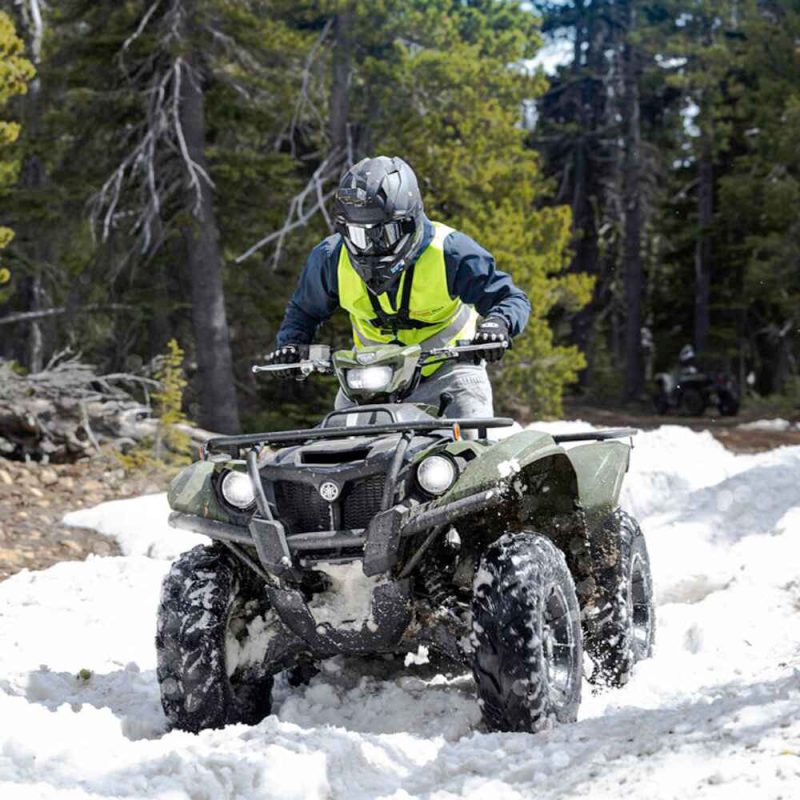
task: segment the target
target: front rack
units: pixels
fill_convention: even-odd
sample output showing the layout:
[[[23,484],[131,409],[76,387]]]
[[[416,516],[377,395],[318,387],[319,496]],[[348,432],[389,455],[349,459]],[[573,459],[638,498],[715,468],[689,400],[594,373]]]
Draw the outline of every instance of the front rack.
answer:
[[[415,433],[438,431],[446,431],[457,425],[463,430],[478,430],[481,437],[485,438],[485,431],[491,428],[511,427],[514,423],[512,419],[499,417],[482,419],[459,418],[388,423],[379,425],[348,426],[325,428],[319,428],[217,437],[208,440],[205,445],[205,452],[229,452],[233,448],[245,448],[272,443],[288,443],[340,438],[364,435],[373,435],[410,432]]]

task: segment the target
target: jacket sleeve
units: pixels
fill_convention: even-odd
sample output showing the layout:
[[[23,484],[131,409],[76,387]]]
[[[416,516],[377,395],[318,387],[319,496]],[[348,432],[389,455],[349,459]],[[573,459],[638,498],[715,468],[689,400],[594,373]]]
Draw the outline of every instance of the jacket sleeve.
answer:
[[[338,258],[342,240],[336,235],[324,240],[311,251],[299,278],[298,285],[286,308],[284,318],[279,329],[276,342],[278,348],[290,343],[303,344],[311,344],[320,326],[327,321],[339,306],[338,279]]]
[[[531,311],[530,302],[525,292],[515,286],[509,274],[496,268],[494,257],[467,235],[457,231],[450,234],[445,240],[444,251],[449,291],[452,297],[458,297],[465,303],[473,306],[483,318],[492,315],[503,317],[508,322],[510,335],[516,336],[524,329]]]

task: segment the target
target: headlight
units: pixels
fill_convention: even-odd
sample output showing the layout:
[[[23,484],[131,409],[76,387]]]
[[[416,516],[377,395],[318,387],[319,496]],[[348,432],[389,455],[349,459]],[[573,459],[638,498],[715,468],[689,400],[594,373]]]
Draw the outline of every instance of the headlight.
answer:
[[[419,484],[423,490],[433,495],[441,495],[451,487],[455,480],[457,474],[455,465],[450,459],[443,456],[434,455],[423,460],[418,467],[416,475]]]
[[[389,366],[372,366],[368,367],[347,369],[346,376],[347,383],[349,388],[357,390],[378,391],[387,387],[391,381],[393,376],[393,368]]]
[[[227,503],[237,508],[244,509],[248,508],[254,504],[255,498],[253,487],[249,476],[243,473],[234,471],[231,471],[226,473],[221,482],[220,487],[221,494]]]

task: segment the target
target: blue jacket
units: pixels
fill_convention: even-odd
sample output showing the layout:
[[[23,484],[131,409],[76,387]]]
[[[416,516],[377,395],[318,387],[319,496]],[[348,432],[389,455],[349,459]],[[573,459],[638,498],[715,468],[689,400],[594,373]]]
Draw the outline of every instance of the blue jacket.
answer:
[[[474,307],[481,316],[502,316],[507,322],[512,336],[519,334],[526,325],[530,312],[530,303],[526,294],[515,286],[510,276],[496,268],[494,258],[471,238],[457,230],[444,239],[444,252],[448,288],[451,295]],[[289,343],[308,344],[312,342],[319,327],[328,320],[339,306],[338,281],[338,261],[342,240],[339,233],[326,238],[311,251],[299,279],[298,287],[290,300],[277,336],[277,346],[281,347]],[[433,225],[426,220],[422,249],[427,246],[433,236]]]

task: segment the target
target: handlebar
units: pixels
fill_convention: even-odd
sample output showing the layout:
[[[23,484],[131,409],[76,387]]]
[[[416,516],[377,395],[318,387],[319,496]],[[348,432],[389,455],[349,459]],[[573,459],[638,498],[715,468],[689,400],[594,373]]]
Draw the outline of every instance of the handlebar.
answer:
[[[509,346],[508,341],[495,343],[456,345],[443,347],[421,352],[420,362],[424,362],[430,358],[436,358],[442,360],[458,359],[462,354],[479,351],[484,351],[501,347],[506,350]]]
[[[253,374],[283,371],[289,369],[297,369],[304,377],[316,372],[325,374],[333,371],[329,346],[323,345],[312,345],[309,349],[309,357],[293,363],[264,365],[252,365],[251,370]],[[506,350],[509,346],[508,341],[500,343],[470,344],[448,346],[420,352],[419,365],[424,366],[433,363],[458,359],[465,354],[495,349],[499,346]]]

